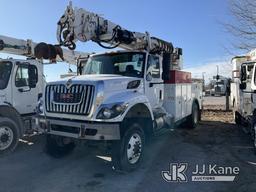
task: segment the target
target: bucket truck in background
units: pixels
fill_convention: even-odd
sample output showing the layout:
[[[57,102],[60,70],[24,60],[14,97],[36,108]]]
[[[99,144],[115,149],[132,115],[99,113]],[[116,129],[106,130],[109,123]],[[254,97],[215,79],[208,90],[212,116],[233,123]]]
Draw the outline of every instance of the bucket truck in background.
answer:
[[[23,40],[0,35],[0,52],[27,57],[27,59],[16,59],[10,58],[4,59],[0,59],[0,155],[14,150],[16,147],[20,138],[25,134],[33,132],[35,127],[33,125],[33,118],[36,113],[37,104],[42,96],[43,89],[45,85],[45,81],[43,73],[43,59],[50,60],[50,63],[62,61],[77,65],[77,59],[81,58],[81,64],[84,57],[86,61],[89,54],[84,54],[68,50],[62,50],[59,46],[42,43],[37,44],[29,40]]]
[[[82,9],[73,9],[71,3],[58,23],[57,37],[60,44],[72,50],[76,48],[76,41],[86,42],[90,40],[107,49],[116,48],[122,48],[122,50],[90,55],[85,67],[81,76],[49,83],[45,88],[43,99],[43,109],[38,120],[39,125],[45,132],[47,137],[46,148],[48,153],[54,156],[63,156],[74,149],[76,140],[92,140],[110,145],[111,149],[112,162],[116,170],[131,171],[137,168],[142,161],[145,147],[145,141],[150,142],[150,137],[162,131],[177,127],[182,123],[186,123],[187,127],[192,128],[196,127],[200,118],[202,95],[202,84],[192,83],[190,73],[182,71],[182,49],[173,47],[172,43],[151,36],[147,33],[132,32],[97,15]]]

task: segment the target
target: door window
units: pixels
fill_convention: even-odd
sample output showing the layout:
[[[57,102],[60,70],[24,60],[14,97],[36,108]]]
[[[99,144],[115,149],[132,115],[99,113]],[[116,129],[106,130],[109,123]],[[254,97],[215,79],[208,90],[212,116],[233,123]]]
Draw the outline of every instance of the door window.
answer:
[[[147,72],[150,72],[153,78],[160,78],[160,66],[159,57],[153,55],[149,55],[148,60]]]
[[[28,65],[19,65],[19,66],[16,73],[15,79],[15,83],[16,87],[22,87],[29,86],[29,78]]]
[[[12,69],[12,63],[7,61],[8,62],[4,61],[1,61],[0,64],[0,90],[2,90],[6,88],[8,84],[9,79]]]

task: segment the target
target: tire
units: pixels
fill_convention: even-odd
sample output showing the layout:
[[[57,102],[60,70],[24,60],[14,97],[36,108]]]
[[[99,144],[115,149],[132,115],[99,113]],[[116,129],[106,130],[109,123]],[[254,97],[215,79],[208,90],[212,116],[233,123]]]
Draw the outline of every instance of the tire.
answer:
[[[112,161],[114,169],[118,171],[130,172],[138,168],[143,160],[144,155],[145,141],[145,135],[143,130],[140,124],[136,122],[129,124],[124,134],[120,141],[114,141],[112,145]]]
[[[65,137],[52,135],[46,135],[46,139],[45,152],[49,155],[55,158],[60,158],[65,156],[71,153],[74,149],[76,145],[75,144],[71,139]]]
[[[239,113],[237,111],[233,111],[233,115],[235,122],[236,125],[241,125],[241,118],[239,117]]]
[[[9,153],[14,151],[16,148],[17,147],[20,135],[20,131],[19,128],[15,122],[15,121],[12,120],[8,118],[4,118],[0,117],[0,155]]]
[[[252,130],[251,135],[252,133],[253,147],[254,153],[256,156],[256,122],[255,119],[252,127]]]
[[[188,128],[191,129],[192,129],[196,128],[199,122],[201,114],[199,108],[198,104],[194,103],[193,102],[192,109],[192,113],[188,118],[187,123],[186,123]]]

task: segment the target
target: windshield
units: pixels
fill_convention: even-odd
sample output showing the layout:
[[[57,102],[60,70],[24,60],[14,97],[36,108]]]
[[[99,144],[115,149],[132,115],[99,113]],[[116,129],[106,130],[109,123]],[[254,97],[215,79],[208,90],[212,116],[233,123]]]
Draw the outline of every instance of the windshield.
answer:
[[[9,78],[11,73],[12,67],[12,63],[7,61],[0,61],[0,90],[2,90],[6,88],[8,84]]]
[[[218,82],[215,83],[218,85],[224,85],[224,81],[222,80]]]
[[[123,53],[117,53],[111,54],[97,55],[90,58],[87,63],[84,69],[84,74],[114,74],[133,77],[143,77],[144,63],[145,59],[145,55],[144,53],[132,52],[128,52]]]

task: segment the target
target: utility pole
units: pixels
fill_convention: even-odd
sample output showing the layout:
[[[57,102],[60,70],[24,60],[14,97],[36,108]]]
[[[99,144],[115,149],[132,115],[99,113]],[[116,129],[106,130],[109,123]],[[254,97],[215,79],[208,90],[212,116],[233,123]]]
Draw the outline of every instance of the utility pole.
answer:
[[[219,87],[219,83],[218,85],[219,77],[219,67],[220,66],[216,65],[217,69],[216,82],[215,96],[216,94],[217,96],[216,91],[216,89],[218,93]]]
[[[207,72],[202,72],[203,85],[203,89],[202,87],[203,91],[205,91],[205,79],[204,74]]]
[[[227,85],[226,90],[226,111],[229,111],[229,101],[230,93],[231,89],[230,91],[231,81],[231,79],[230,78],[226,81],[228,81],[226,87]]]
[[[204,74],[207,72],[202,72],[202,77],[203,81],[202,88],[203,93],[206,92],[205,91],[205,79]],[[204,109],[202,104],[202,111]],[[204,97],[206,95],[203,94],[203,96]]]

